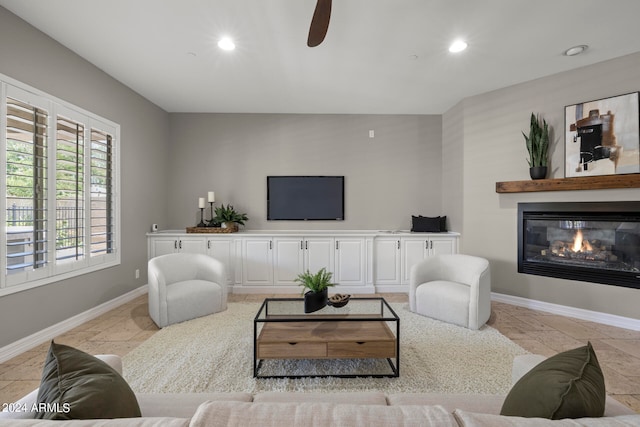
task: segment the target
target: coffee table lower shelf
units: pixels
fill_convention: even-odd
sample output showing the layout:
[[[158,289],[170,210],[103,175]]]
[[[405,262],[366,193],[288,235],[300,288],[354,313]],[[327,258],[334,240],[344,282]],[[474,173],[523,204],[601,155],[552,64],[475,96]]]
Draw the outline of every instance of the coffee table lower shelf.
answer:
[[[259,333],[254,329],[254,378],[263,378],[339,377],[343,378],[370,377],[399,377],[399,322],[395,322],[396,330],[394,335],[386,321],[369,320],[341,320],[309,321],[266,321]],[[268,359],[386,359],[390,369],[390,373],[357,373],[351,374],[335,373],[300,375],[283,374],[279,375],[260,375],[263,362]]]

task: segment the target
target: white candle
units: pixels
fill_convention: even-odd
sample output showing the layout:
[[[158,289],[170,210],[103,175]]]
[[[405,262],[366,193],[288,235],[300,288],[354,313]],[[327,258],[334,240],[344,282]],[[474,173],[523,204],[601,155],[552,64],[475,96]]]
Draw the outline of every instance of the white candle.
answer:
[[[208,202],[215,202],[215,195],[213,191],[209,191],[208,194]]]
[[[205,199],[202,197],[199,198],[199,202],[198,204],[199,208],[204,208],[205,206]]]

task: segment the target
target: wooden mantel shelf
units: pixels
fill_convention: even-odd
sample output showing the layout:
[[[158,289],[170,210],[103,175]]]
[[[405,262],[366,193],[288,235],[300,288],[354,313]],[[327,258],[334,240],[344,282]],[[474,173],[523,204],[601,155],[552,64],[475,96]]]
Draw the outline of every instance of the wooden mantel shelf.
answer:
[[[614,175],[553,179],[496,182],[496,193],[503,193],[534,192],[553,191],[564,191],[587,190],[605,189],[628,188],[640,188],[640,174],[628,174],[624,175]]]

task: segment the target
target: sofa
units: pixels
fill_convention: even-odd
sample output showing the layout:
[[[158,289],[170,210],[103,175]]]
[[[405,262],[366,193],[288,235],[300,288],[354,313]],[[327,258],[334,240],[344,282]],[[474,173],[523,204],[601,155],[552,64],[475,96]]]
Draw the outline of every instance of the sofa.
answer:
[[[291,392],[225,393],[155,394],[135,393],[142,416],[138,418],[60,421],[32,419],[32,412],[19,410],[31,408],[36,403],[37,389],[10,406],[6,405],[0,416],[0,426],[35,426],[40,427],[66,425],[74,427],[94,426],[171,427],[237,426],[241,427],[292,426],[443,426],[461,427],[502,426],[640,426],[640,416],[611,397],[606,397],[604,417],[592,418],[552,420],[499,415],[506,396],[469,394],[407,393],[387,394],[369,391],[343,393]],[[512,381],[516,383],[546,358],[538,355],[522,355],[515,358],[512,368]],[[113,355],[96,356],[104,361],[116,371],[122,373],[122,363],[120,357]]]

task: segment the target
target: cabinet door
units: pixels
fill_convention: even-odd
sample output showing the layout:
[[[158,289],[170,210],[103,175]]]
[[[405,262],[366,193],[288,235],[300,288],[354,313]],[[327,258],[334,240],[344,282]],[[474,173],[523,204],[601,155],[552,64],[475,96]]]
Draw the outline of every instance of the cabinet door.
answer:
[[[311,273],[315,273],[324,267],[329,272],[335,273],[335,261],[334,238],[310,238],[304,240],[304,270],[308,269]]]
[[[234,243],[232,239],[220,238],[222,239],[207,239],[207,254],[223,263],[225,267],[225,269],[227,284],[232,284],[234,276],[234,257],[233,255]]]
[[[243,260],[242,267],[244,284],[259,285],[271,285],[273,282],[273,267],[272,240],[270,239],[248,238],[243,241],[242,247],[243,249]]]
[[[296,285],[294,281],[298,274],[302,273],[304,268],[303,263],[303,247],[304,241],[300,238],[273,238],[274,256],[273,260],[274,270],[274,283],[281,285]]]
[[[178,242],[179,238],[175,237],[152,237],[151,240],[150,251],[149,258],[152,258],[163,255],[176,252],[178,251]]]
[[[374,278],[375,284],[384,284],[391,285],[401,283],[401,273],[400,240],[396,238],[379,238],[375,240],[375,249]]]
[[[435,237],[430,238],[430,244],[429,255],[452,254],[457,253],[457,247],[456,242],[458,241],[454,238],[448,237],[441,237],[443,238]]]
[[[338,285],[365,285],[366,281],[365,270],[365,239],[359,238],[344,238],[336,239],[335,273],[333,278]]]
[[[178,239],[178,251],[185,253],[206,253],[206,239],[203,237],[194,238],[190,237],[182,237]]]
[[[402,284],[408,284],[409,282],[411,268],[420,261],[424,260],[428,252],[428,240],[425,238],[407,238],[401,239],[402,247]]]

